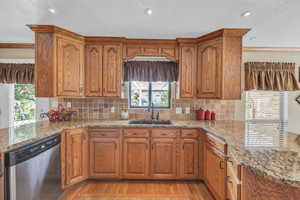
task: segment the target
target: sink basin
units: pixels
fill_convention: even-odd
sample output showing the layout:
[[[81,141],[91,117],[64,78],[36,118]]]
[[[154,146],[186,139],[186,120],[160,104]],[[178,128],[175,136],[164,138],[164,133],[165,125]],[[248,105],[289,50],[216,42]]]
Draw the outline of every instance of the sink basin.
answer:
[[[169,120],[132,120],[134,121],[130,121],[129,124],[142,124],[140,125],[145,124],[150,124],[165,125],[170,125],[173,123]]]

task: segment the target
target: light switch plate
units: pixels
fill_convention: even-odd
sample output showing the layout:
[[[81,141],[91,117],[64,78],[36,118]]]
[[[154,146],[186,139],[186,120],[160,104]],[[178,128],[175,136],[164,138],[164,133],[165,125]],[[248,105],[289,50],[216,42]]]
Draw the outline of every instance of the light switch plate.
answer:
[[[67,102],[67,106],[66,104],[67,108],[71,108],[72,106],[71,102]]]
[[[177,107],[176,110],[176,114],[182,114],[182,108],[181,107]]]
[[[190,107],[186,107],[185,110],[185,114],[190,114]]]

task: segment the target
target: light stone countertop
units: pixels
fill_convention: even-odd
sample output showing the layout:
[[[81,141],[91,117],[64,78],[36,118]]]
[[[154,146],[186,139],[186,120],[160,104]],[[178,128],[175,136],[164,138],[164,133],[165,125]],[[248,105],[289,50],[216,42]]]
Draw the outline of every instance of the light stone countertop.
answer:
[[[278,131],[280,124],[275,122],[253,122],[231,121],[173,121],[173,125],[131,125],[126,121],[108,121],[92,120],[90,121],[77,121],[52,123],[47,121],[38,122],[17,127],[13,127],[5,129],[0,129],[0,151],[5,152],[62,131],[62,130],[67,129],[89,127],[97,126],[102,127],[174,127],[183,128],[201,128],[211,133],[225,141],[228,145],[229,153],[242,165],[249,168],[259,175],[283,184],[288,184],[296,187],[300,187],[300,144],[296,143],[296,138],[300,135]]]

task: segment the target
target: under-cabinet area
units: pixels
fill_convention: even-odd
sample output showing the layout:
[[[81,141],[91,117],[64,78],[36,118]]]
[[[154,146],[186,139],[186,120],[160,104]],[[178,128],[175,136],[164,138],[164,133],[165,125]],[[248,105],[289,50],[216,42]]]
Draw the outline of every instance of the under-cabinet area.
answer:
[[[202,178],[203,163],[203,136],[198,129],[157,128],[126,128],[122,129],[110,128],[88,128],[86,129],[74,129],[64,131],[62,135],[62,182],[64,187],[80,182],[89,178],[110,179],[179,179],[189,180]]]

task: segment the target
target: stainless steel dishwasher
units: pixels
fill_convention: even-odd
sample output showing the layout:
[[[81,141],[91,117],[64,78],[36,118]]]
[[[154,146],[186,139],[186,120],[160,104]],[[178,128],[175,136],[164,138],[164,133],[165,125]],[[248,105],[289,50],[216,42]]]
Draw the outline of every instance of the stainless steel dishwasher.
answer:
[[[61,181],[60,174],[60,134],[56,134],[20,148],[10,151],[5,154],[5,167],[6,173],[5,177],[6,187],[6,200],[57,200],[62,192],[60,185]]]

